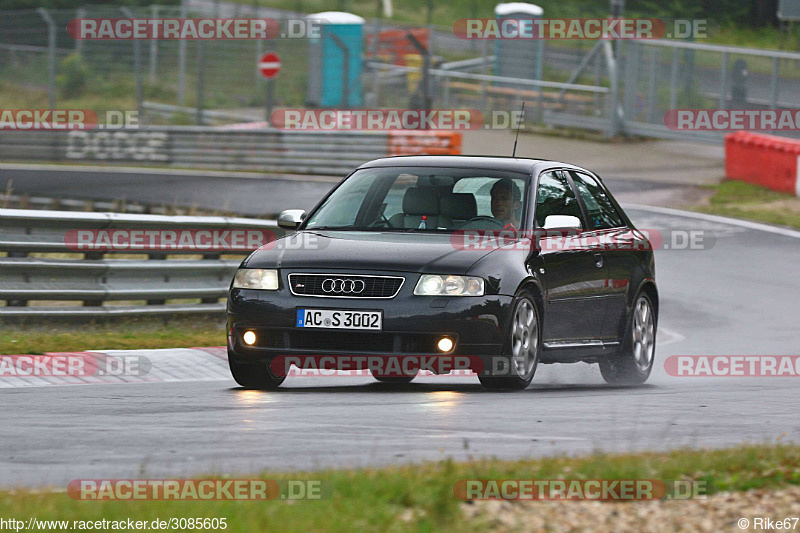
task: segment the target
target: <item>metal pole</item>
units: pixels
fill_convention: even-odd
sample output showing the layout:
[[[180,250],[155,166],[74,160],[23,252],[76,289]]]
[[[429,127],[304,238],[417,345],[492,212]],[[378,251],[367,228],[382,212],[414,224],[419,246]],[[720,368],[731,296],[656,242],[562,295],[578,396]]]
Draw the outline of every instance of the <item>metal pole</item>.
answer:
[[[771,98],[770,109],[775,110],[777,107],[778,90],[779,74],[779,60],[776,56],[773,60],[772,70],[771,87]]]
[[[672,54],[672,60],[670,82],[670,109],[675,109],[677,105],[677,97],[676,93],[678,80],[678,69],[679,49],[673,47]]]
[[[157,84],[157,64],[158,46],[158,42],[155,38],[150,41],[150,67],[149,78],[151,86]],[[151,5],[151,15],[153,19],[157,19],[159,14],[159,6],[155,5]]]
[[[197,50],[197,97],[196,120],[197,125],[203,125],[203,120],[204,76],[204,49],[203,40],[201,39],[197,41],[198,46]]]
[[[325,35],[331,38],[336,45],[343,52],[343,82],[342,91],[343,107],[349,107],[349,70],[350,54],[348,48],[338,35],[327,33]]]
[[[727,90],[728,68],[728,52],[723,52],[722,54],[720,82],[720,92],[718,102],[718,108],[723,110],[727,108]]]
[[[268,124],[271,125],[271,117],[273,108],[274,92],[274,87],[273,78],[267,78],[266,101],[266,108],[265,119]]]
[[[179,55],[178,60],[178,86],[177,91],[179,106],[185,106],[186,102],[185,80],[186,78],[186,51],[187,39],[180,39],[178,43],[179,48],[178,51]],[[180,18],[185,19],[187,15],[186,5],[182,0],[180,10]]]
[[[38,8],[37,11],[44,20],[48,26],[48,101],[50,109],[55,109],[55,95],[56,87],[55,83],[56,65],[56,26],[54,21],[48,12],[45,8]]]
[[[411,43],[420,53],[423,57],[422,87],[423,105],[423,109],[426,111],[430,110],[432,106],[430,91],[430,84],[431,54],[428,48],[425,47],[410,31],[406,36]]]
[[[83,46],[83,39],[75,39],[75,54],[81,55]],[[82,19],[86,17],[86,12],[84,8],[79,8],[76,13],[78,19]]]
[[[133,40],[134,62],[135,92],[137,106],[138,116],[143,118],[143,87],[142,80],[141,57],[141,42],[138,38]],[[134,19],[134,16],[130,9],[124,7],[119,10],[128,18]]]

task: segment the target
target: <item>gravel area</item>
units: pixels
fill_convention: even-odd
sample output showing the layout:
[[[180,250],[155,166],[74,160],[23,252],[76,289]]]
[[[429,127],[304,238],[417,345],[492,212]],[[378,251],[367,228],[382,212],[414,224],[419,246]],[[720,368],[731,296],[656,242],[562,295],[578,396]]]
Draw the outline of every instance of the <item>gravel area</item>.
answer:
[[[471,521],[479,521],[490,531],[535,531],[568,532],[596,531],[611,532],[724,532],[747,531],[800,531],[800,520],[787,522],[788,529],[782,529],[782,524],[769,529],[764,519],[760,524],[755,518],[775,520],[800,516],[800,486],[791,486],[780,490],[752,490],[745,492],[721,492],[703,499],[642,502],[550,501],[477,501],[462,503],[462,510]]]

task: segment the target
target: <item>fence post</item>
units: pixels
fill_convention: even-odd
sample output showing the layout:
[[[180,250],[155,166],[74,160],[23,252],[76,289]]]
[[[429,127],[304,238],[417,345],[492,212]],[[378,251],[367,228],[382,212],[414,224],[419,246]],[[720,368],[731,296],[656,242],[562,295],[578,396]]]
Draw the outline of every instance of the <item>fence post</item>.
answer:
[[[336,35],[332,33],[327,33],[326,36],[330,37],[337,47],[342,51],[343,57],[343,84],[342,89],[343,107],[349,107],[349,70],[350,54],[349,49],[341,39]]]
[[[143,87],[142,80],[141,57],[141,40],[137,39],[133,39],[134,65],[135,89],[135,94],[137,105],[137,111],[140,121],[143,116]],[[134,19],[135,17],[129,8],[123,7],[119,9],[128,19]]]
[[[75,54],[81,55],[83,46],[83,39],[75,39]],[[76,12],[76,16],[78,19],[82,19],[86,17],[86,12],[84,8],[78,8]]]
[[[718,108],[723,110],[727,108],[727,90],[728,68],[728,53],[723,51],[722,55],[720,81],[720,91],[718,103]]]
[[[204,87],[204,43],[202,39],[197,39],[197,97],[196,120],[197,125],[203,125]]]
[[[406,36],[411,43],[420,53],[423,57],[422,86],[423,108],[425,111],[429,111],[432,106],[430,91],[430,80],[431,58],[431,51],[423,45],[410,31]]]
[[[608,67],[611,85],[609,126],[607,136],[614,137],[618,135],[620,131],[619,102],[619,71],[617,57],[615,57],[611,42],[607,41],[603,41],[603,48],[604,54]]]
[[[178,44],[179,49],[178,68],[178,102],[180,106],[185,106],[186,102],[185,91],[186,65],[186,39],[179,39]],[[180,8],[180,18],[185,19],[187,15],[185,0],[182,0]]]
[[[56,89],[55,84],[56,60],[56,25],[49,13],[45,8],[38,8],[37,12],[45,21],[48,26],[48,101],[50,109],[55,109],[55,93]]]
[[[157,39],[151,39],[150,44],[150,67],[149,78],[151,86],[157,84],[157,66],[158,44]],[[151,5],[151,16],[153,19],[157,19],[159,15],[159,5]]]
[[[770,109],[774,110],[777,109],[778,86],[779,78],[779,59],[776,57],[774,57],[772,67],[771,90],[771,98]]]

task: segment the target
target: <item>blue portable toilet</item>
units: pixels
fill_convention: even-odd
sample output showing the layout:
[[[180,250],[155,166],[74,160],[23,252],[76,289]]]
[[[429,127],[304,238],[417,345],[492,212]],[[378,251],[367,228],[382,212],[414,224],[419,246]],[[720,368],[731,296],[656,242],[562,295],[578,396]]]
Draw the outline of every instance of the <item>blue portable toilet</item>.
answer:
[[[516,78],[538,80],[542,79],[542,70],[544,43],[543,39],[497,39],[495,43],[495,75]],[[496,4],[495,16],[499,24],[504,19],[528,20],[541,18],[544,10],[539,6],[531,4],[518,2]],[[504,83],[498,83],[498,85],[511,85]],[[533,88],[527,85],[528,90]]]
[[[354,14],[330,11],[309,15],[307,19],[316,21],[320,26],[319,37],[309,39],[308,81],[306,102],[309,106],[350,108],[362,106],[361,75],[363,31],[364,19]],[[344,61],[344,53],[337,43],[337,37],[349,52],[348,71],[346,87],[347,96],[345,98]]]

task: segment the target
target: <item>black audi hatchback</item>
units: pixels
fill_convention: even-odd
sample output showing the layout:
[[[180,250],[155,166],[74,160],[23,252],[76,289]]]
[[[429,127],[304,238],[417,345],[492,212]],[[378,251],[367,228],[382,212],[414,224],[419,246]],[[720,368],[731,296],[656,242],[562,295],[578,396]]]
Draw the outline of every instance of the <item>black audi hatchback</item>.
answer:
[[[310,213],[292,209],[280,213],[278,225],[290,231],[280,239],[261,247],[243,261],[231,285],[228,302],[228,359],[234,379],[245,388],[276,388],[285,380],[286,372],[277,372],[271,362],[291,355],[345,357],[356,355],[404,357],[468,357],[482,384],[491,389],[526,388],[540,363],[598,362],[603,378],[610,383],[643,384],[653,368],[659,299],[655,281],[653,253],[646,235],[636,229],[597,175],[583,168],[559,162],[521,158],[454,156],[407,156],[378,159],[362,165],[334,188]],[[400,377],[372,373],[381,381],[411,381],[417,372],[406,369]]]

